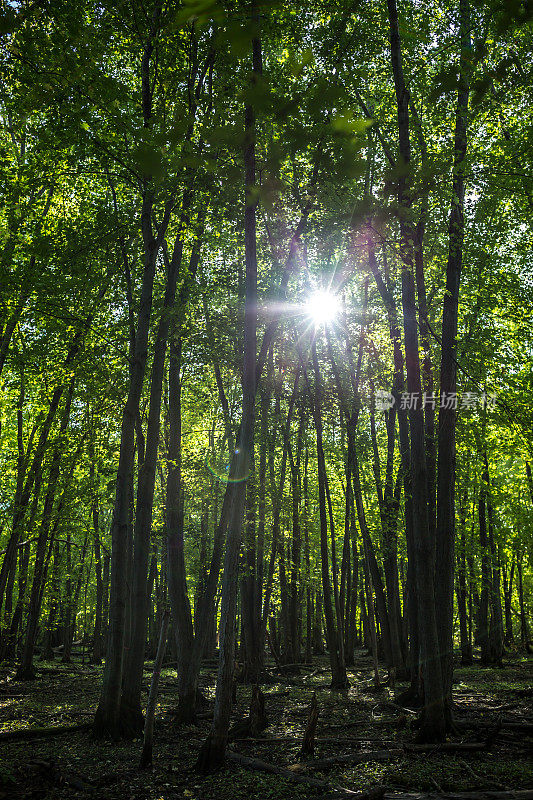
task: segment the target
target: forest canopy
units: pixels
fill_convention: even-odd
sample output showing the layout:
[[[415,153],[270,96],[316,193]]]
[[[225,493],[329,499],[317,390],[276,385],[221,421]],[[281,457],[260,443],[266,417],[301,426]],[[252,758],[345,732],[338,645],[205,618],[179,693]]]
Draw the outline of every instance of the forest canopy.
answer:
[[[0,17],[0,235],[0,657],[4,677],[24,684],[39,675],[42,661],[104,665],[91,734],[97,739],[145,737],[144,759],[150,762],[159,669],[167,661],[175,667],[176,730],[202,717],[201,675],[207,660],[216,671],[215,705],[195,754],[200,772],[222,766],[227,755],[235,680],[254,687],[247,734],[261,731],[263,692],[274,668],[283,676],[318,659],[327,667],[332,692],[347,693],[363,649],[376,691],[386,677],[399,705],[417,710],[417,742],[440,743],[458,734],[453,667],[477,664],[495,669],[530,652],[533,597],[533,185],[532,8],[528,2],[497,0],[310,0],[292,5],[270,0],[113,0],[2,0]],[[148,707],[142,693],[145,661],[157,660]]]

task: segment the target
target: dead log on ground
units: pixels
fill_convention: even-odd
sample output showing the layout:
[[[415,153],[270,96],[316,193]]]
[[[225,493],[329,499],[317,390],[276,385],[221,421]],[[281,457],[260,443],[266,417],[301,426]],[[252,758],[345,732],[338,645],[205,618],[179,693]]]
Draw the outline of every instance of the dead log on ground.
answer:
[[[315,737],[314,744],[323,744],[358,745],[361,743],[377,743],[383,746],[398,744],[392,740],[387,740],[370,737]],[[294,736],[273,736],[238,738],[234,739],[235,742],[244,742],[252,744],[282,744],[287,743],[295,745],[299,744],[299,740]]]
[[[380,762],[385,762],[405,755],[405,750],[397,748],[393,749],[352,753],[325,758],[294,765],[294,770],[298,772],[303,772],[311,769],[323,771],[334,767],[340,764],[353,764],[364,763],[373,761]]]
[[[481,790],[469,792],[457,793],[386,793],[383,800],[533,800],[533,789],[527,790],[511,790],[501,791]]]
[[[495,721],[486,721],[470,719],[464,720],[456,720],[454,723],[458,729],[465,729],[486,730],[491,732],[491,735],[494,735],[502,730],[512,733],[521,734],[528,736],[533,735],[533,722],[525,722],[511,721],[499,719]]]
[[[0,741],[28,740],[34,738],[42,738],[56,736],[88,729],[92,728],[92,722],[66,726],[45,727],[31,728],[1,732],[0,735]]]
[[[248,757],[228,750],[226,756],[228,760],[246,769],[263,772],[276,775],[294,782],[327,790],[331,792],[335,792],[335,797],[349,797],[353,800],[381,800],[384,794],[384,787],[377,787],[367,792],[355,792],[345,788],[335,786],[325,781],[318,779],[302,775],[285,768],[265,762],[260,759]]]
[[[432,752],[436,751],[455,752],[475,752],[489,749],[491,742],[487,740],[483,742],[446,742],[431,744],[404,744],[405,751],[412,752]]]

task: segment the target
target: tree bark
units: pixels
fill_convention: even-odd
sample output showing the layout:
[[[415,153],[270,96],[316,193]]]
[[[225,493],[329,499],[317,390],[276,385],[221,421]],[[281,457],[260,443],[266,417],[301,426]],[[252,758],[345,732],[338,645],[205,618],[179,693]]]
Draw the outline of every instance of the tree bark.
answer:
[[[432,539],[428,515],[428,485],[426,460],[424,415],[422,407],[422,393],[413,258],[414,233],[411,219],[412,213],[407,184],[407,172],[410,162],[409,93],[404,81],[398,14],[395,0],[387,0],[390,28],[390,51],[396,93],[400,157],[403,163],[403,171],[398,180],[398,200],[401,210],[400,225],[402,272],[401,276],[403,320],[408,392],[415,398],[416,406],[409,409],[409,423],[411,438],[411,483],[413,502],[413,536],[415,553],[421,659],[424,679],[424,707],[419,734],[420,738],[429,741],[441,741],[445,735],[445,725],[442,671],[439,655],[439,645],[434,588],[435,543]]]
[[[505,644],[510,647],[514,641],[511,607],[513,590],[513,583],[515,564],[514,556],[513,554],[509,573],[507,573],[507,568],[504,562],[503,567],[503,586],[504,598],[505,620]]]
[[[343,649],[339,647],[338,637],[342,635],[342,631],[337,630],[332,605],[332,591],[329,567],[328,534],[328,527],[326,505],[326,482],[327,478],[323,445],[322,416],[321,408],[322,398],[321,380],[315,341],[312,342],[311,351],[315,382],[314,393],[313,413],[315,425],[318,469],[321,568],[324,612],[326,623],[326,635],[332,674],[331,689],[345,691],[349,686],[344,659]]]
[[[166,290],[155,342],[151,378],[148,423],[144,454],[138,473],[134,538],[134,548],[132,594],[132,628],[130,645],[126,655],[125,670],[120,707],[122,733],[132,736],[141,731],[144,723],[141,707],[141,689],[148,614],[148,601],[147,584],[154,492],[159,439],[163,378],[167,344],[171,321],[171,311],[175,301],[176,287],[182,261],[184,229],[188,221],[188,214],[191,201],[191,190],[187,188],[184,195],[179,229],[175,242],[172,257],[168,265]]]
[[[160,674],[167,643],[169,619],[170,614],[166,610],[163,614],[161,626],[160,635],[153,671],[146,713],[146,718],[144,730],[143,748],[140,763],[142,769],[152,764],[153,737],[155,712]]]
[[[464,177],[467,148],[467,131],[471,65],[470,18],[469,0],[459,0],[459,17],[460,70],[456,114],[452,197],[449,224],[449,245],[442,324],[440,382],[441,392],[438,432],[437,523],[436,570],[436,603],[441,667],[447,725],[449,729],[452,724],[453,630],[453,598],[455,530],[455,440],[456,412],[453,407],[447,408],[446,398],[456,393],[457,383],[456,345],[458,321],[458,308],[464,234],[464,198],[465,192]]]
[[[60,474],[61,456],[61,449],[69,422],[71,406],[74,389],[74,380],[72,379],[69,387],[61,420],[60,428],[52,457],[41,522],[38,537],[33,580],[31,590],[26,631],[22,657],[17,673],[17,680],[29,680],[35,678],[35,672],[33,666],[33,655],[38,623],[41,609],[42,585],[45,578],[45,553],[51,522],[57,486]]]
[[[231,480],[227,489],[231,497],[222,589],[220,628],[220,651],[213,723],[210,733],[200,752],[197,766],[203,773],[218,767],[224,762],[230,718],[234,664],[236,601],[238,562],[242,533],[246,483],[253,461],[256,381],[257,356],[256,352],[257,296],[256,204],[252,192],[256,179],[255,146],[256,133],[254,108],[248,104],[245,109],[245,146],[244,153],[245,175],[245,212],[244,216],[246,284],[244,323],[243,394],[240,433],[235,454],[230,471]],[[252,41],[252,84],[256,83],[262,72],[261,40],[255,36]],[[252,5],[252,17],[255,23],[259,22],[254,2]]]

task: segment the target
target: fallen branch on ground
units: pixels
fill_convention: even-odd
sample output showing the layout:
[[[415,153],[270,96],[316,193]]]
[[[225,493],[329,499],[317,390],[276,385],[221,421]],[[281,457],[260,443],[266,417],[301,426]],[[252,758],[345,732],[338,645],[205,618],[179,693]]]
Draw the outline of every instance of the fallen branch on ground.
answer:
[[[480,751],[488,749],[491,743],[488,741],[483,742],[446,742],[431,744],[405,744],[404,747],[408,752],[429,752],[438,751],[455,752]]]
[[[297,772],[303,772],[310,769],[317,770],[327,770],[339,764],[355,764],[373,761],[382,762],[401,757],[405,755],[405,750],[397,748],[395,749],[350,753],[311,761],[294,765],[293,769]]]
[[[335,792],[335,796],[344,796],[352,798],[354,800],[381,800],[384,794],[384,787],[377,787],[367,792],[355,792],[345,788],[335,786],[325,781],[298,774],[290,770],[255,758],[251,758],[228,750],[226,756],[228,760],[239,765],[246,769],[265,772],[269,774],[273,774],[285,778],[294,782],[327,790],[331,792]]]
[[[491,786],[490,785],[492,782],[496,789],[504,791],[509,791],[508,787],[491,780],[489,780],[483,776],[477,774],[467,762],[461,759],[458,759],[458,763],[472,776],[478,785],[483,785],[483,784]]]
[[[383,800],[533,800],[533,789],[528,790],[490,791],[479,790],[470,792],[456,793],[386,793]]]
[[[496,734],[503,730],[509,732],[523,734],[527,736],[533,735],[533,722],[529,721],[525,722],[511,721],[498,719],[495,721],[488,721],[467,719],[465,720],[456,720],[454,723],[458,729],[495,729]]]
[[[66,726],[32,728],[10,731],[0,732],[0,741],[28,740],[34,738],[42,738],[70,733],[92,728],[92,722],[90,723],[82,723],[74,725]]]
[[[315,744],[333,744],[350,745],[348,744],[358,745],[362,742],[366,743],[370,742],[374,742],[384,746],[395,744],[394,740],[386,740],[370,737],[315,737]],[[291,743],[297,746],[301,741],[295,736],[276,736],[266,737],[257,737],[237,738],[233,740],[236,742],[242,742],[264,744],[276,744]]]

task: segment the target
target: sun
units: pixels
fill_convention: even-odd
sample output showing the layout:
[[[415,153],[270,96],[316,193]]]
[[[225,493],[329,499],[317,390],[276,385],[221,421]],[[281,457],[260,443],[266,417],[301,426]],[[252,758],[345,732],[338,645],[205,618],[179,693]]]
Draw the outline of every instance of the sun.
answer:
[[[334,321],[339,311],[339,300],[337,296],[325,290],[319,290],[310,296],[306,304],[307,313],[316,326],[325,325]]]

